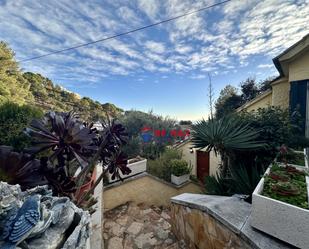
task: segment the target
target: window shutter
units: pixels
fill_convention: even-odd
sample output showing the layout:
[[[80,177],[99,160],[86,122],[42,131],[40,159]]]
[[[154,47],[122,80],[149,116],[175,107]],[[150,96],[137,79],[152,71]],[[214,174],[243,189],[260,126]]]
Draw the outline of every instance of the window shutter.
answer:
[[[307,88],[308,82],[309,80],[303,80],[299,81],[294,81],[289,84],[291,84],[290,93],[290,110],[292,114],[296,110],[300,113],[301,117],[301,124],[302,134],[305,135],[306,120],[307,114],[306,116],[307,106]]]

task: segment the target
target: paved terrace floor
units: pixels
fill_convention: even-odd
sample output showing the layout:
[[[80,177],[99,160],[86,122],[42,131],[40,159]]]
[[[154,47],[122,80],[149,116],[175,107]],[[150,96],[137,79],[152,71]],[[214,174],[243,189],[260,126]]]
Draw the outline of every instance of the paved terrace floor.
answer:
[[[107,249],[136,249],[140,248],[147,249],[187,249],[183,241],[178,241],[171,230],[170,217],[170,210],[166,208],[161,208],[153,206],[149,206],[142,204],[137,205],[132,203],[127,203],[104,213],[104,231],[103,235],[104,239],[104,243]]]

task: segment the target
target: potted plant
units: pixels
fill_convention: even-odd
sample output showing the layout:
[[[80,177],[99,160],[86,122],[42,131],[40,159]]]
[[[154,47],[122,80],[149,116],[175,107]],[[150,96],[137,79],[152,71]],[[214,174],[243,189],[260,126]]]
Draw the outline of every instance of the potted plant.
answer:
[[[33,143],[32,147],[25,150],[26,153],[18,153],[5,146],[0,146],[0,161],[3,161],[0,166],[0,173],[9,176],[7,181],[11,184],[20,184],[23,190],[40,185],[48,184],[51,188],[55,196],[67,196],[79,206],[87,209],[93,205],[95,201],[91,194],[96,186],[100,183],[107,171],[111,174],[113,179],[120,177],[120,172],[125,175],[132,171],[127,167],[127,157],[121,151],[121,146],[126,143],[125,137],[128,135],[122,125],[114,121],[103,123],[101,132],[80,120],[77,115],[71,112],[67,113],[60,113],[48,112],[43,119],[32,120],[30,128],[26,130]],[[96,178],[96,170],[97,165],[103,165],[104,171]],[[91,213],[95,210],[88,209]]]
[[[253,193],[252,204],[252,221],[251,225],[255,228],[260,230],[288,243],[300,248],[308,248],[309,240],[308,234],[309,228],[309,211],[308,198],[309,180],[307,170],[304,166],[293,166],[286,164],[282,164],[274,162],[266,171]]]
[[[193,167],[189,167],[187,162],[184,160],[178,159],[174,159],[170,161],[171,173],[171,179],[172,183],[177,184],[175,185],[180,185],[190,180],[190,175],[192,168]]]

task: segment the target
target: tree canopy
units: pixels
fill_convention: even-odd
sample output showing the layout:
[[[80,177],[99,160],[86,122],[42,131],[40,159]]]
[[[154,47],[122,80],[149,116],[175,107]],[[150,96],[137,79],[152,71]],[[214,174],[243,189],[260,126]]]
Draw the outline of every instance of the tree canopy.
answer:
[[[20,105],[26,104],[39,107],[43,111],[47,111],[51,110],[58,111],[68,111],[75,110],[84,120],[95,121],[106,118],[107,115],[114,117],[118,116],[123,110],[110,103],[101,104],[101,103],[90,98],[86,97],[81,98],[78,94],[65,90],[64,88],[54,83],[49,79],[37,73],[29,72],[22,73],[14,57],[14,53],[5,42],[0,41],[0,106],[8,101]]]
[[[24,78],[22,73],[19,69],[18,65],[14,58],[14,52],[10,49],[6,43],[0,41],[0,104],[3,104],[4,102],[14,100],[15,103],[19,104],[23,104],[28,102],[32,102],[34,99],[32,94],[29,90],[30,86],[29,82]]]
[[[275,77],[270,77],[262,81],[257,82],[255,78],[250,78],[250,77],[240,83],[240,89],[230,85],[225,86],[221,91],[219,96],[215,104],[216,114],[216,118],[221,118],[235,111],[239,107],[251,100],[255,98],[255,97],[271,88],[271,82]]]

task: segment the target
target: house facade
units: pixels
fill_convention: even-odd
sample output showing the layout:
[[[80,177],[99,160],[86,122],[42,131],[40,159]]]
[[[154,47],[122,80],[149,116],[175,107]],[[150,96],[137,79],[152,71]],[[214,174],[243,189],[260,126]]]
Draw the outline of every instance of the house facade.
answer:
[[[300,113],[303,119],[303,131],[306,136],[309,137],[309,34],[279,55],[272,60],[280,75],[271,83],[271,89],[261,94],[236,110],[241,112],[242,110],[251,111],[257,110],[259,108],[264,108],[268,106],[277,106],[283,108],[288,108],[292,111],[297,109]]]
[[[175,148],[182,152],[182,159],[187,160],[188,164],[192,166],[192,169],[191,174],[195,176],[202,182],[204,182],[205,177],[211,175],[215,176],[217,172],[219,169],[221,162],[220,156],[215,154],[214,151],[207,152],[204,150],[195,149],[190,139],[187,139],[187,140],[180,143],[175,146]]]

